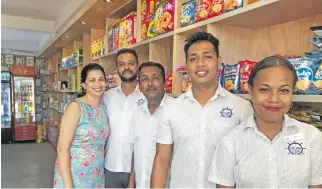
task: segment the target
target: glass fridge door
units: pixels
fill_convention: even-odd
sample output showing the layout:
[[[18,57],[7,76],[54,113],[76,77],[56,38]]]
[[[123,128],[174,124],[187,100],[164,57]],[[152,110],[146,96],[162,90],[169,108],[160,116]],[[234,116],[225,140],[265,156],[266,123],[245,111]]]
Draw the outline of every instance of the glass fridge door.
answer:
[[[6,82],[7,83],[1,83],[1,128],[11,128],[11,98],[10,83]]]
[[[34,80],[33,78],[21,77],[14,77],[14,92],[15,120],[15,124],[17,125],[34,124],[35,122],[35,116],[34,89]]]

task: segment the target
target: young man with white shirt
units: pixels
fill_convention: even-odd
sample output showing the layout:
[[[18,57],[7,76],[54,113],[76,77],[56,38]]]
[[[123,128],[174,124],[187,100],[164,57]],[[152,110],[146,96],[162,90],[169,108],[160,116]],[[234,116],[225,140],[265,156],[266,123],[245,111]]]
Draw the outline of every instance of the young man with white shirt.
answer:
[[[187,40],[184,48],[188,73],[191,78],[192,87],[185,93],[163,108],[164,111],[159,122],[159,126],[156,151],[151,180],[151,188],[165,188],[170,158],[172,154],[170,188],[216,188],[215,184],[208,181],[208,174],[210,170],[211,162],[217,144],[222,136],[252,114],[253,110],[249,102],[230,93],[220,86],[218,82],[217,75],[221,60],[218,49],[219,41],[212,34],[204,32],[199,32],[191,35]]]
[[[118,73],[121,79],[121,85],[106,92],[103,97],[103,101],[107,108],[108,116],[111,129],[111,133],[107,141],[105,161],[105,188],[127,188],[131,170],[131,164],[133,148],[128,142],[130,130],[129,119],[131,110],[135,106],[140,93],[137,87],[137,81],[138,57],[136,51],[129,49],[122,49],[117,52],[116,59],[116,65]]]
[[[161,64],[153,62],[145,62],[140,65],[139,70],[139,84],[141,93],[136,106],[133,110],[131,125],[131,131],[130,142],[134,145],[133,165],[130,179],[129,188],[134,188],[135,184],[137,188],[149,188],[152,169],[156,146],[156,138],[159,118],[165,104],[171,103],[174,99],[165,93],[165,69]]]

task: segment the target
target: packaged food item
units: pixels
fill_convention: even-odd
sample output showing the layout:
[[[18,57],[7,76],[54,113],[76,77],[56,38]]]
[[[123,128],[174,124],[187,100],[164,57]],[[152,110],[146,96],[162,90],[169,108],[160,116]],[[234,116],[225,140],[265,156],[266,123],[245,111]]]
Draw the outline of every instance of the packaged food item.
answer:
[[[173,0],[167,0],[165,4],[164,11],[162,19],[162,29],[160,34],[175,30],[174,29],[174,21],[175,5],[175,1]]]
[[[248,60],[244,60],[246,61],[241,61],[239,62],[240,66],[240,85],[239,92],[243,94],[248,94],[248,82],[250,74],[250,73],[252,69],[256,63]]]
[[[112,51],[116,50],[114,46],[115,42],[114,44],[114,35],[113,31],[114,33],[114,27],[116,26],[112,25],[108,27],[107,35],[108,41],[108,52],[112,52]]]
[[[226,65],[224,79],[225,77],[225,85],[224,85],[226,90],[232,93],[238,93],[239,91],[239,75],[240,65],[238,64],[234,64],[236,65]]]
[[[322,68],[321,63],[322,59],[318,58],[315,58],[307,56],[308,57],[294,58],[288,59],[292,64],[296,70],[297,72],[298,77],[298,81],[296,84],[296,93],[305,94],[322,94]]]
[[[322,48],[322,37],[317,37],[310,39],[310,42],[316,46],[316,47],[321,48]]]
[[[147,39],[152,38],[156,35],[154,35],[155,31],[154,33],[155,23],[155,18],[154,20],[155,16],[154,14],[153,14],[150,19],[149,24],[149,26],[147,32]]]
[[[200,0],[200,2],[197,8],[196,16],[195,17],[195,21],[196,23],[207,19],[211,17],[210,16],[209,14],[211,10],[212,0]]]
[[[114,35],[113,39],[114,39],[113,43],[114,43],[113,45],[115,50],[119,49],[119,23],[115,23],[114,28],[113,35]]]
[[[162,25],[163,27],[163,20],[164,10],[166,2],[167,1],[160,1],[162,2],[158,3],[156,7],[156,11],[154,17],[154,26],[153,35],[156,36],[162,33],[164,33],[163,30]]]
[[[136,14],[137,16],[136,11],[133,11],[127,16],[126,21],[126,31],[127,35],[126,46],[129,46],[136,43]]]
[[[193,24],[195,20],[195,15],[197,4],[196,5],[196,0],[191,0],[187,2],[182,4],[181,14],[180,19],[180,23],[181,27],[184,27]]]
[[[126,43],[128,38],[127,33],[127,29],[126,31],[127,25],[126,27],[127,23],[125,19],[124,19],[120,22],[119,27],[119,38],[118,38],[119,40],[118,49],[121,49],[126,47]]]
[[[171,93],[172,91],[172,72],[171,71],[167,73],[165,77],[166,79],[166,91],[167,93]]]
[[[141,39],[144,40],[147,38],[147,33],[149,26],[150,19],[153,13],[154,15],[155,11],[155,1],[153,0],[142,0],[141,5]]]
[[[225,69],[225,65],[226,64],[222,63],[218,71],[218,81],[221,86],[224,87],[224,77]]]
[[[224,12],[228,12],[239,8],[243,6],[243,0],[225,0],[224,8]]]
[[[184,65],[182,66],[180,66],[176,68],[176,71],[180,73],[182,73],[182,90],[181,88],[182,93],[186,92],[189,88],[191,85],[191,79],[187,73],[186,66]]]
[[[224,10],[224,0],[213,0],[210,12],[210,17],[218,16],[219,15],[223,14]]]
[[[248,5],[259,1],[261,0],[244,0],[244,5]]]

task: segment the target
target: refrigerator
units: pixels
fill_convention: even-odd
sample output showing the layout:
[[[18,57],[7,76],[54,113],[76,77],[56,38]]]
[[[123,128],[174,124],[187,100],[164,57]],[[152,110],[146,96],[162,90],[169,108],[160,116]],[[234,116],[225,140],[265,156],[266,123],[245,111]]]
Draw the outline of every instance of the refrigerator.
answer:
[[[11,73],[6,71],[2,71],[4,72],[1,72],[1,143],[9,143],[13,142],[14,138],[13,139],[14,134],[13,130],[12,113],[12,102],[11,97],[12,93],[11,86]]]
[[[24,66],[15,66],[11,68],[12,78],[13,100],[13,109],[14,109],[13,113],[14,135],[15,141],[35,141],[37,138],[36,130],[35,111],[35,71],[34,67]]]

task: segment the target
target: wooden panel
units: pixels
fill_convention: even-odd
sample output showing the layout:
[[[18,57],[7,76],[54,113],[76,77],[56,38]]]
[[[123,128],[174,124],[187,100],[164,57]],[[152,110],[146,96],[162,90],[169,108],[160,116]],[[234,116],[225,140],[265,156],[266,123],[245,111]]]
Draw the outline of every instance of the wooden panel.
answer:
[[[73,42],[72,42],[66,46],[62,49],[62,58],[64,58],[70,56],[72,53],[73,55]]]
[[[163,65],[166,71],[166,72],[171,71],[172,71],[173,65],[173,36],[157,41],[153,42],[150,43],[149,53],[149,57],[150,61],[158,62],[159,63]]]
[[[137,9],[137,0],[128,0],[128,2],[122,5],[113,11],[109,16],[109,18],[116,19],[120,19],[122,18],[132,11]]]
[[[106,31],[104,30],[91,28],[91,41],[96,40],[103,37],[105,35]]]
[[[83,64],[86,65],[91,62],[91,35],[89,34],[83,34]]]
[[[106,74],[116,69],[116,55],[112,56],[111,56],[99,59],[99,63],[104,69]]]
[[[224,63],[227,64],[235,64],[242,60],[248,59],[253,56],[252,52],[253,38],[253,30],[251,30],[222,25],[216,24],[212,24],[207,27],[208,32],[213,34],[219,41],[219,56],[221,56]]]
[[[310,37],[314,36],[313,32],[309,31],[311,26],[317,26],[322,25],[322,14],[316,16],[308,18],[298,20],[262,29],[256,30],[255,34],[254,43],[253,58],[257,61],[265,57],[276,54],[287,55],[297,55],[302,56],[307,51],[311,50],[316,49],[309,41]]]
[[[141,14],[142,16],[141,12],[142,10],[141,8],[142,0],[136,0],[137,2],[137,9],[136,7],[137,12],[136,27],[136,39],[137,43],[141,41],[141,33],[142,23],[141,19],[142,21]]]

